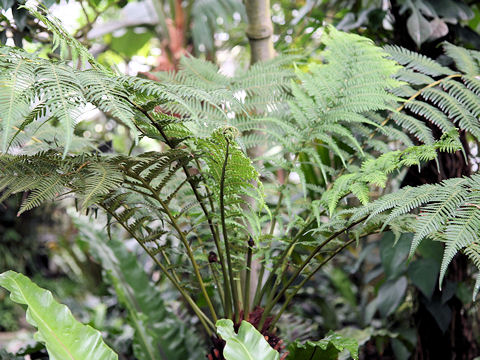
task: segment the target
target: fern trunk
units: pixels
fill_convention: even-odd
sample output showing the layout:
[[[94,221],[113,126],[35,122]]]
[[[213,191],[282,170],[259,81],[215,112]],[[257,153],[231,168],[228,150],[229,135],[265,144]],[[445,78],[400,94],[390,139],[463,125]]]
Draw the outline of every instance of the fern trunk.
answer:
[[[248,26],[246,33],[249,40],[251,51],[251,63],[253,64],[260,61],[268,60],[274,57],[274,53],[272,37],[273,33],[273,26],[270,15],[270,0],[246,0],[245,4],[248,20]]]

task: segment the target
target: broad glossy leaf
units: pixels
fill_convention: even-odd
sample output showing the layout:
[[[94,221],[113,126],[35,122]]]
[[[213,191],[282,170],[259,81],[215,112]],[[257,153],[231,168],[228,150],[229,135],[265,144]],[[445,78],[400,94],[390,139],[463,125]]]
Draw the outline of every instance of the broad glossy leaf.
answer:
[[[243,320],[237,333],[235,333],[232,320],[226,319],[222,319],[217,321],[216,325],[218,333],[226,343],[223,353],[226,360],[278,360],[280,356],[278,352],[271,347],[260,332],[257,331],[253,325]]]
[[[39,330],[35,335],[36,340],[45,344],[51,360],[117,360],[118,356],[103,342],[100,332],[87,325],[83,325],[75,319],[67,307],[55,301],[50,291],[40,288],[27,277],[13,271],[8,271],[0,274],[0,286],[5,288],[11,293],[10,297],[13,301],[27,306],[27,321]]]
[[[347,349],[353,359],[358,360],[358,344],[357,340],[348,337],[344,337],[332,331],[330,331],[325,338],[318,341],[308,341],[304,344],[297,342],[292,343],[288,348],[289,354],[286,359],[289,360],[334,360],[338,359],[340,353]]]

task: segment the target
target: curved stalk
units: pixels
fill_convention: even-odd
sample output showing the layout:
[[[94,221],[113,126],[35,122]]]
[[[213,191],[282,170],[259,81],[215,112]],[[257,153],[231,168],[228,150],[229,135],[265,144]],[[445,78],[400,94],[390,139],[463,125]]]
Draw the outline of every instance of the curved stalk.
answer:
[[[228,236],[226,223],[225,216],[224,193],[225,176],[226,172],[226,167],[228,162],[229,154],[229,146],[230,144],[227,138],[226,143],[226,148],[225,159],[223,164],[221,177],[220,184],[220,211],[222,228],[222,232],[224,240],[225,249],[227,261],[229,276],[230,286],[232,293],[232,299],[236,317],[240,316],[239,311],[238,296],[237,287],[234,280],[232,260],[231,261],[230,246],[228,240]]]
[[[243,317],[245,320],[248,319],[249,314],[250,310],[250,286],[251,276],[252,256],[253,250],[249,240],[248,248],[247,253],[247,264],[245,277],[246,277],[244,289],[244,312]]]
[[[135,177],[142,182],[143,186],[149,190],[162,207],[169,219],[171,224],[174,228],[178,234],[180,239],[186,250],[191,263],[192,263],[193,268],[202,293],[205,298],[214,322],[218,321],[217,320],[217,316],[210,298],[207,292],[204,284],[203,279],[200,273],[199,267],[196,261],[192,250],[187,240],[183,231],[179,227],[175,218],[172,214],[169,207],[165,203],[160,197],[154,189],[141,177]],[[125,169],[131,176],[135,176],[136,174],[129,170]]]
[[[274,299],[266,306],[261,319],[257,328],[260,329],[262,328],[265,321],[274,306],[282,297],[286,292],[291,285],[307,266],[314,257],[320,252],[323,247],[340,235],[347,231],[367,218],[365,217],[352,223],[343,229],[336,232],[326,239],[312,251],[310,255],[304,260],[300,266],[292,276],[283,287]]]
[[[260,306],[261,302],[266,291],[270,285],[271,281],[273,281],[273,277],[280,264],[277,262],[272,270],[269,275],[264,285],[262,283],[263,276],[265,271],[265,265],[263,262],[261,267],[254,300],[254,305]],[[269,235],[272,236],[276,225],[276,218],[278,214],[281,207],[284,196],[283,191],[288,184],[288,181],[291,170],[288,170],[285,175],[285,182],[280,186],[279,191],[279,195],[276,206],[272,215],[272,221],[270,225]],[[296,239],[310,224],[307,225],[300,231],[292,242],[295,242]],[[290,250],[290,246],[284,253],[282,257],[281,263],[283,263],[285,259],[286,253]],[[295,164],[299,157],[300,153],[296,153],[293,162]]]
[[[312,225],[315,220],[307,218],[306,223],[298,232],[289,245],[283,252],[282,256],[280,261],[276,262],[276,263],[269,275],[266,282],[262,289],[257,302],[256,305],[260,305],[261,301],[262,301],[263,297],[270,287],[270,294],[274,294],[278,286],[281,279],[277,278],[273,287],[271,287],[271,283],[276,273],[279,268],[284,269],[286,266],[286,262],[292,251],[294,247],[299,240],[303,233]],[[270,300],[274,296],[269,296]]]
[[[287,297],[282,307],[275,317],[270,325],[273,328],[278,321],[281,316],[288,306],[293,298],[309,279],[334,257],[355,241],[355,239],[348,240],[346,243],[336,250],[328,257],[323,261],[308,275],[301,281]]]
[[[209,212],[202,199],[195,185],[190,177],[188,170],[185,165],[181,165],[186,176],[188,182],[205,216],[216,247],[222,270],[222,274],[224,278],[224,286],[225,306],[227,310],[226,316],[231,313],[232,304],[231,295],[232,291],[229,285],[227,271],[222,249],[220,243],[219,234],[216,230]],[[137,104],[128,99],[127,100],[149,119],[150,123],[154,126],[164,139],[165,142],[170,148],[175,149],[175,145],[167,136],[162,128],[152,117],[147,111]],[[213,203],[209,201],[213,212]],[[208,194],[208,187],[207,192]]]
[[[212,329],[215,333],[216,327],[210,320],[196,304],[187,292],[175,278],[169,273],[167,268],[152,254],[141,240],[124,224],[120,220],[115,213],[110,211],[104,207],[104,210],[117,220],[117,221],[139,244],[161,270],[164,274],[171,282],[184,298],[190,306],[199,319],[206,331],[209,336],[213,335],[212,334]]]

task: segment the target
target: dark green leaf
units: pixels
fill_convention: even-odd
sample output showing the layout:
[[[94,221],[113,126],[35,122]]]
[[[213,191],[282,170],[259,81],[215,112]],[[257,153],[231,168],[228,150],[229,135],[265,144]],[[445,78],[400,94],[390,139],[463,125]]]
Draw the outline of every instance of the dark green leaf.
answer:
[[[451,319],[452,312],[448,304],[442,304],[441,299],[436,298],[431,302],[429,302],[425,305],[427,309],[434,318],[438,325],[440,329],[444,332],[448,329]]]
[[[378,310],[379,310],[382,317],[386,317],[393,313],[396,310],[403,300],[407,289],[407,280],[404,275],[396,280],[390,280],[384,283],[379,289],[377,299]]]
[[[437,284],[439,271],[440,267],[440,263],[432,259],[425,258],[427,259],[419,259],[411,263],[408,269],[408,275],[414,285],[422,292],[424,296],[430,299]]]
[[[380,242],[380,256],[385,273],[386,279],[393,279],[403,274],[406,270],[406,261],[410,249],[412,236],[411,234],[403,234],[395,244],[395,235],[389,231],[383,237]]]
[[[349,304],[355,307],[356,305],[356,298],[353,289],[354,285],[343,270],[339,268],[334,268],[330,274],[330,279],[336,288]]]
[[[15,2],[15,0],[0,0],[0,5],[2,9],[7,10],[12,7]]]
[[[27,21],[28,12],[26,9],[22,8],[13,7],[12,10],[12,14],[15,21],[16,26],[18,30],[22,31],[25,29]]]
[[[348,337],[344,337],[332,331],[330,331],[324,339],[317,341],[308,341],[303,344],[297,341],[288,346],[288,350],[289,354],[286,359],[289,360],[333,360],[338,359],[339,354],[345,350],[348,351],[353,359],[358,360],[358,344],[357,340]]]

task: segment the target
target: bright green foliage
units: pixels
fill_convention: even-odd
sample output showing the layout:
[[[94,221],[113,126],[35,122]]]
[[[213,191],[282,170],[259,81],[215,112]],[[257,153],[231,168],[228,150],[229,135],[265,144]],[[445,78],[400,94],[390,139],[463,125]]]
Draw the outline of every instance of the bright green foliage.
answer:
[[[263,322],[279,300],[287,298],[273,325],[301,285],[345,246],[388,225],[397,234],[416,226],[412,250],[426,237],[446,238],[447,247],[442,274],[455,253],[462,249],[478,265],[478,248],[475,236],[479,228],[475,194],[477,178],[455,179],[443,184],[403,189],[369,204],[371,194],[379,196],[379,188],[395,189],[398,172],[436,157],[438,151],[459,151],[458,129],[480,138],[479,115],[480,81],[476,73],[477,53],[446,45],[445,50],[455,61],[458,73],[414,53],[394,47],[382,49],[364,38],[327,28],[323,37],[322,63],[297,66],[296,78],[289,64],[298,57],[281,57],[227,77],[215,65],[196,59],[182,59],[180,72],[157,74],[161,82],[127,76],[117,76],[98,68],[80,71],[63,62],[45,60],[12,48],[1,48],[0,75],[4,85],[0,90],[3,153],[0,157],[0,190],[6,195],[30,190],[20,211],[26,211],[46,200],[72,194],[79,199],[83,208],[101,208],[107,213],[109,225],[119,224],[141,246],[188,303],[208,333],[212,332],[216,318],[238,316],[249,289],[242,284],[241,273],[253,256],[263,259],[262,267],[270,272],[265,284],[255,295],[251,307],[267,303]],[[162,151],[143,152],[133,145],[131,154],[93,154],[75,146],[74,126],[87,102],[128,126],[136,135],[160,142]],[[30,141],[46,122],[58,132],[60,143],[41,137]],[[259,159],[249,160],[245,150],[255,147],[265,150]],[[423,120],[436,124],[443,134],[435,137]],[[409,212],[424,204],[424,215],[415,220]],[[352,209],[359,201],[367,205],[360,209]],[[171,260],[181,256],[189,259],[176,263]],[[65,37],[58,23],[51,25]],[[248,247],[249,235],[256,246]]]
[[[261,333],[257,331],[253,325],[243,320],[236,334],[234,330],[233,323],[230,319],[222,319],[216,322],[217,332],[222,339],[226,341],[225,347],[223,351],[223,354],[226,360],[278,360],[280,357],[279,353],[270,346]]]
[[[322,176],[327,180],[327,176],[333,172],[331,164],[323,159],[318,148],[324,147],[329,150],[345,165],[349,154],[354,151],[364,156],[364,149],[359,139],[364,140],[370,133],[362,131],[366,126],[379,127],[382,119],[372,118],[368,113],[386,110],[392,110],[398,98],[387,91],[401,84],[392,77],[400,68],[394,61],[387,59],[387,53],[367,39],[359,36],[342,33],[329,26],[322,40],[327,49],[322,53],[325,64],[310,64],[307,72],[297,70],[297,75],[302,84],[292,83],[293,98],[288,103],[293,118],[269,118],[265,120],[267,126],[266,133],[272,143],[281,145],[293,152],[301,151],[308,156],[321,171]]]
[[[209,139],[197,139],[197,145],[202,154],[206,164],[205,174],[211,183],[210,187],[215,198],[219,201],[219,197],[223,195],[223,200],[225,208],[229,207],[228,216],[231,224],[237,226],[242,227],[248,232],[247,224],[242,224],[233,222],[235,217],[241,217],[242,210],[240,206],[249,204],[245,201],[245,195],[257,200],[259,211],[263,207],[264,197],[262,184],[259,179],[259,174],[253,166],[251,161],[239,147],[235,140],[238,135],[238,129],[231,127],[217,129]],[[259,224],[251,223],[250,226],[259,230]]]
[[[444,134],[441,140],[431,145],[412,146],[402,151],[395,151],[386,153],[375,159],[369,159],[363,162],[359,170],[353,173],[342,175],[336,179],[332,188],[323,193],[322,199],[332,214],[335,209],[338,201],[350,192],[358,198],[364,206],[370,201],[370,192],[369,185],[373,185],[378,187],[385,188],[389,174],[404,167],[419,166],[424,162],[436,159],[437,155],[437,151],[448,152],[454,152],[462,149],[462,145],[458,138],[458,134],[454,129],[453,132]]]
[[[332,331],[330,331],[324,339],[317,341],[308,341],[303,344],[298,342],[294,342],[288,346],[289,355],[287,356],[287,360],[334,360],[338,359],[340,353],[346,350],[350,353],[350,355],[354,360],[358,360],[358,344],[356,340],[351,338],[346,338]]]
[[[477,140],[480,136],[480,128],[478,120],[479,112],[479,91],[480,81],[477,77],[480,72],[478,66],[478,56],[475,51],[465,49],[446,43],[444,47],[445,53],[454,60],[459,72],[454,72],[450,69],[442,66],[426,57],[395,46],[388,46],[384,49],[396,60],[407,68],[397,74],[397,78],[410,83],[394,91],[399,95],[410,97],[404,105],[404,108],[434,124],[440,129],[445,132],[452,128],[455,124],[459,129],[469,131]],[[395,121],[406,128],[415,136],[420,139],[432,136],[423,128],[414,130],[419,127],[417,118],[403,114],[398,119],[394,117]],[[431,76],[438,77],[435,81]]]
[[[180,70],[174,74],[170,73],[156,73],[163,83],[170,87],[188,92],[202,93],[211,98],[216,99],[217,106],[210,106],[198,95],[189,97],[188,102],[191,113],[194,113],[193,124],[189,124],[189,129],[198,137],[208,137],[218,128],[229,126],[236,127],[243,136],[236,139],[247,148],[258,145],[264,141],[260,134],[247,134],[252,130],[264,130],[264,115],[279,110],[285,110],[284,100],[288,97],[286,90],[295,74],[287,67],[299,57],[293,56],[280,56],[272,60],[256,64],[244,71],[240,70],[232,77],[222,74],[216,65],[199,59],[191,58],[183,58],[180,63]],[[171,102],[163,106],[165,110],[184,116],[192,117],[179,103]]]
[[[39,287],[23,275],[12,271],[8,271],[0,275],[0,286],[8,290],[11,294],[11,299],[15,302],[27,306],[27,321],[39,330],[34,337],[45,345],[51,360],[88,360],[92,359],[115,360],[119,358],[103,341],[100,332],[87,325],[82,324],[76,321],[67,307],[56,302],[50,292]]]

